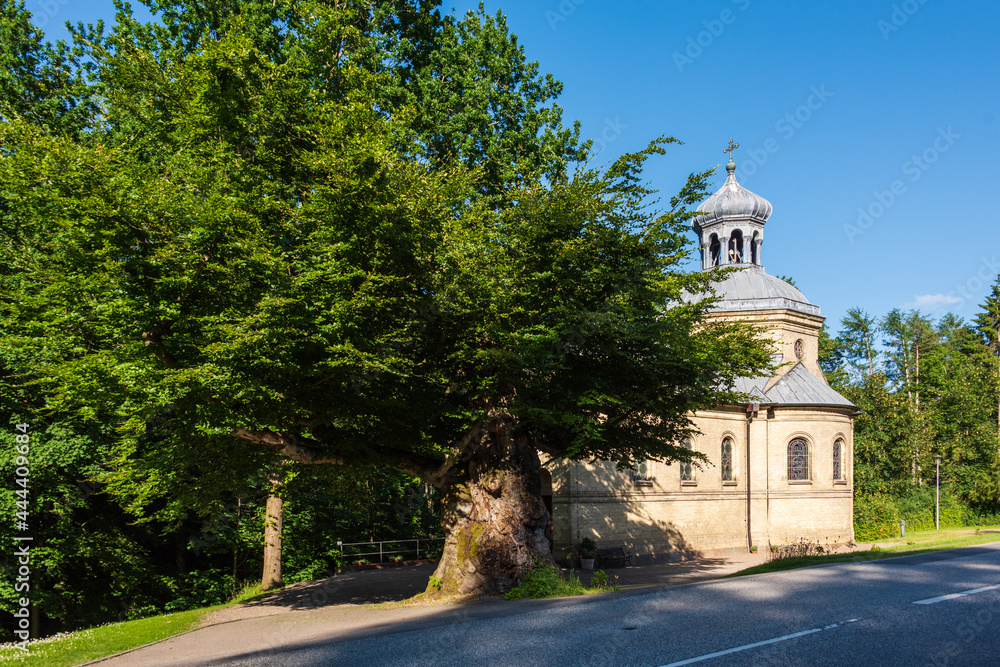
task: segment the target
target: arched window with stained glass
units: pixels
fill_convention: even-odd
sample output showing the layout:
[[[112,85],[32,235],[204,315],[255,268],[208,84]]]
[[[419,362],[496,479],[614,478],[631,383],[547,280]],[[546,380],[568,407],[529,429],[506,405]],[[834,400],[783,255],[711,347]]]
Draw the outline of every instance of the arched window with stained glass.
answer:
[[[802,438],[795,438],[788,444],[788,481],[806,481],[810,479],[809,466],[809,446],[806,440]]]
[[[841,481],[845,479],[844,472],[843,456],[844,446],[842,440],[838,440],[834,443],[833,450],[833,479],[836,481]]]
[[[724,482],[734,480],[733,467],[733,443],[732,439],[727,437],[723,440],[721,454],[721,475]]]
[[[693,481],[693,476],[692,463],[689,461],[682,461],[680,465],[680,477],[681,481]],[[681,443],[684,448],[689,450],[693,449],[693,443],[689,438],[685,438]]]

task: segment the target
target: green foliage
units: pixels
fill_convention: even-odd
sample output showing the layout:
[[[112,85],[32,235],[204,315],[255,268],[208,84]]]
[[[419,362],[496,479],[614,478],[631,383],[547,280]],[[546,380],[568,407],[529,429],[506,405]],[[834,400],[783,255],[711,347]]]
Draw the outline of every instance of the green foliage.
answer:
[[[587,593],[587,588],[580,583],[579,579],[571,569],[569,579],[563,579],[553,565],[536,560],[526,573],[523,582],[518,586],[507,592],[504,596],[506,600],[531,599],[554,597],[564,597],[580,595]]]
[[[880,367],[879,354],[877,347],[877,336],[879,331],[878,320],[860,308],[851,308],[842,322],[842,328],[837,340],[837,347],[840,357],[853,376],[863,378],[873,375]]]
[[[905,495],[895,499],[900,517],[906,521],[907,530],[926,531],[935,529],[935,489],[931,485],[913,488]],[[975,510],[962,503],[958,497],[943,487],[940,494],[940,529],[966,526],[987,525],[995,520],[994,516],[978,514]]]
[[[609,576],[604,570],[595,570],[591,578],[590,585],[592,589],[600,591],[618,591],[618,575]]]
[[[585,559],[593,559],[597,557],[598,551],[596,543],[592,538],[587,537],[581,540],[578,550],[578,557]]]
[[[192,571],[178,577],[173,581],[174,595],[172,600],[164,605],[164,611],[172,612],[218,605],[228,601],[232,598],[235,585],[231,571],[220,569],[201,571]]]
[[[935,322],[915,311],[892,310],[880,320],[854,309],[844,321],[840,336],[827,345],[831,351],[825,358],[824,371],[862,411],[855,421],[855,448],[856,522],[859,539],[871,539],[887,530],[878,523],[888,512],[883,496],[891,497],[911,530],[925,529],[933,524],[934,456],[941,455],[942,525],[974,525],[991,519],[1000,509],[1000,470],[997,413],[1000,379],[990,331],[995,335],[994,311],[996,295],[989,297],[971,325],[950,314]],[[868,346],[875,333],[882,333],[884,348],[872,348],[873,367],[885,372],[861,373],[868,360]]]
[[[854,454],[854,484],[860,495],[884,493],[896,495],[906,492],[912,482],[913,446],[916,420],[912,406],[905,396],[890,391],[885,378],[881,373],[875,373],[846,388],[845,394],[859,408],[860,413],[855,419]]]
[[[16,117],[0,129],[0,142],[13,148],[0,161],[6,206],[0,219],[8,281],[0,316],[4,344],[48,357],[36,370],[50,408],[107,428],[114,454],[103,480],[131,514],[178,528],[193,512],[208,517],[230,498],[251,495],[278,450],[301,460],[385,466],[429,476],[495,406],[558,456],[611,459],[625,465],[644,458],[671,459],[680,453],[674,443],[692,429],[685,413],[730,397],[720,388],[767,365],[769,357],[751,331],[732,323],[700,324],[709,304],[680,304],[682,291],[701,291],[707,278],[677,268],[690,249],[684,234],[695,202],[704,195],[705,174],[693,175],[665,213],[642,207],[651,192],[640,185],[642,165],[677,140],[665,137],[603,169],[562,174],[576,140],[558,127],[558,112],[542,107],[559,86],[539,79],[500,21],[476,15],[461,22],[430,23],[439,51],[427,58],[397,114],[385,114],[381,101],[395,74],[363,67],[373,42],[356,27],[369,8],[286,5],[214,4],[222,19],[187,3],[161,4],[166,29],[123,22],[93,51],[105,112],[85,144],[45,135]],[[495,82],[462,91],[463,100],[499,94],[500,125],[466,110],[446,137],[458,147],[446,149],[412,124],[455,96],[428,97],[420,85],[451,80],[473,54],[478,68],[519,82],[516,95]],[[290,30],[280,38],[265,28],[283,13]],[[330,61],[331,43],[360,57]],[[502,43],[502,58],[492,62],[493,47]]]
[[[863,494],[856,492],[854,499],[854,527],[855,539],[859,541],[871,541],[884,539],[899,535],[899,512],[892,498],[884,493],[877,493]]]
[[[562,127],[558,83],[528,61],[500,15],[439,16],[437,2],[148,1],[163,24],[140,25],[123,4],[114,29],[76,26],[73,47],[43,45],[20,3],[8,3],[0,20],[0,117],[0,359],[5,377],[3,413],[31,423],[41,443],[34,453],[40,601],[47,631],[228,598],[259,573],[265,472],[282,457],[346,466],[337,480],[288,469],[285,553],[289,581],[320,575],[333,566],[334,541],[425,535],[434,527],[436,496],[412,481],[418,475],[444,486],[438,473],[488,416],[509,420],[557,457],[609,459],[621,463],[686,456],[674,443],[691,431],[686,412],[732,398],[720,388],[766,367],[770,356],[750,329],[731,323],[702,324],[709,303],[684,303],[682,293],[703,291],[708,277],[680,270],[691,246],[685,236],[694,206],[705,194],[708,173],[693,173],[664,211],[645,208],[654,193],[642,185],[642,167],[678,141],[666,136],[604,168],[588,168],[576,128]],[[0,506],[9,510],[17,500],[2,490]],[[8,473],[13,460],[5,447],[0,465]],[[6,609],[14,591],[0,585]]]
[[[18,116],[39,129],[53,133],[85,138],[85,129],[92,123],[98,107],[92,86],[87,81],[87,75],[94,70],[81,51],[61,41],[54,46],[44,41],[42,31],[31,23],[31,16],[22,0],[6,1],[0,7],[0,120]],[[100,29],[83,32],[87,37],[96,37]]]

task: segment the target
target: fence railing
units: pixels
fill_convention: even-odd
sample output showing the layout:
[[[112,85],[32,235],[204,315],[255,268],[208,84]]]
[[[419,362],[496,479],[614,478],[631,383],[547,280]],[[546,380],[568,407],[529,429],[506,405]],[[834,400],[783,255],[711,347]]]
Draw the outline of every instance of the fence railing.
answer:
[[[431,554],[440,553],[444,538],[422,538],[398,540],[388,540],[373,542],[348,543],[337,540],[337,547],[342,565],[348,564],[347,559],[364,559],[373,561],[377,555],[379,564],[387,559],[394,560],[393,556],[401,556],[405,554],[415,554],[415,559],[419,559],[422,551],[427,558]],[[370,548],[370,551],[359,551],[358,548]],[[407,543],[414,545],[406,548]],[[346,554],[345,549],[351,552]]]

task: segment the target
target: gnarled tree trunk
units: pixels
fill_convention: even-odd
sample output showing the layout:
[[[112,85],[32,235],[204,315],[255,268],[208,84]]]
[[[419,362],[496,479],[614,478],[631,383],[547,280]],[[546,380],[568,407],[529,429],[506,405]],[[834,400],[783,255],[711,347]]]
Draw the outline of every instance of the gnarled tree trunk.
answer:
[[[479,444],[443,494],[442,524],[446,538],[443,555],[426,592],[446,595],[497,594],[506,592],[522,582],[526,568],[536,559],[551,563],[551,549],[544,532],[549,516],[541,496],[541,469],[537,448],[531,438],[517,433],[507,420],[483,426]]]

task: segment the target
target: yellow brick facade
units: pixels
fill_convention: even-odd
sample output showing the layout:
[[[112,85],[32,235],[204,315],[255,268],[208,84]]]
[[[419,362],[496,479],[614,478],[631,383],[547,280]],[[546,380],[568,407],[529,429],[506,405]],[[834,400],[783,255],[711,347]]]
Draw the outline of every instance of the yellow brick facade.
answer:
[[[708,459],[692,468],[690,480],[681,480],[681,464],[648,463],[647,480],[636,480],[631,471],[618,471],[612,463],[550,462],[551,486],[545,490],[551,494],[555,558],[567,558],[584,537],[591,537],[602,547],[629,545],[637,555],[706,554],[746,550],[753,544],[762,549],[803,539],[824,544],[841,544],[853,540],[853,407],[763,405],[757,415],[749,417],[746,406],[724,406],[690,415],[700,434],[693,438],[692,447]],[[738,314],[739,319],[764,327],[782,358],[801,362],[810,372],[825,382],[818,363],[818,333],[823,317],[779,310]],[[807,442],[809,455],[808,481],[789,481],[788,467],[789,443],[796,437]],[[722,444],[728,438],[732,447],[732,480],[722,479]],[[841,479],[834,479],[834,445],[841,442]],[[785,363],[767,385],[772,387],[793,364]],[[735,319],[737,314],[717,313],[718,318]]]

